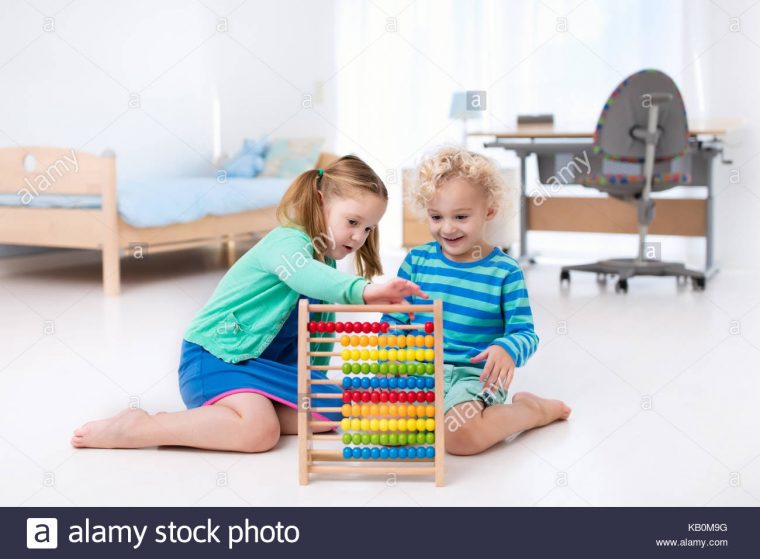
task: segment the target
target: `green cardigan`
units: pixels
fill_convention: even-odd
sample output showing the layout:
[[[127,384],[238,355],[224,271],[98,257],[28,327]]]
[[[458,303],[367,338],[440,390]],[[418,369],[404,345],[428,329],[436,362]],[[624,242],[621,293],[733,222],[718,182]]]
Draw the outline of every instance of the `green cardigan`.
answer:
[[[351,304],[364,304],[363,291],[368,282],[360,277],[339,272],[335,268],[335,261],[329,258],[323,263],[313,258],[314,249],[310,238],[302,229],[280,226],[270,232],[232,266],[222,279],[206,305],[191,322],[184,336],[186,340],[198,344],[220,359],[232,363],[258,357],[273,340],[296,305],[299,294],[330,303]],[[312,313],[312,320],[334,321],[334,313]],[[332,343],[314,346],[314,351],[332,351]],[[329,357],[312,359],[312,364],[328,364]]]

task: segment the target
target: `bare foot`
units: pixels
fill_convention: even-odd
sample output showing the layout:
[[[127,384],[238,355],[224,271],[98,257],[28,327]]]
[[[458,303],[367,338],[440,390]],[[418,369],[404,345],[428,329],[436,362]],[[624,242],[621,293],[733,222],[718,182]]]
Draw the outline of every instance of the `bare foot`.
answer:
[[[109,418],[88,422],[75,430],[71,442],[72,446],[79,448],[137,448],[141,446],[134,435],[139,425],[144,422],[150,416],[142,409],[127,409]]]
[[[515,403],[521,402],[534,408],[541,413],[541,419],[537,426],[543,426],[558,420],[566,420],[570,416],[572,409],[560,400],[542,398],[530,392],[524,391],[513,394],[512,402]]]

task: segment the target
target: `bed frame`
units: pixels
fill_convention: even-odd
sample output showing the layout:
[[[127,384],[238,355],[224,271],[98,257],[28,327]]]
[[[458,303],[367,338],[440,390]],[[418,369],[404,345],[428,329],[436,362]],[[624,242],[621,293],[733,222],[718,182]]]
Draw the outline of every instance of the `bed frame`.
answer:
[[[120,262],[121,256],[134,255],[138,252],[153,253],[219,244],[225,252],[228,266],[234,262],[236,240],[266,233],[278,225],[274,206],[219,216],[208,216],[191,222],[159,227],[136,228],[123,221],[117,210],[115,155],[107,152],[101,156],[66,148],[44,147],[0,148],[0,194],[20,194],[23,200],[32,197],[50,195],[98,195],[102,199],[100,208],[80,209],[0,206],[0,244],[89,249],[102,251],[103,292],[110,297],[121,294]],[[318,168],[328,166],[338,156],[322,152],[317,163]]]

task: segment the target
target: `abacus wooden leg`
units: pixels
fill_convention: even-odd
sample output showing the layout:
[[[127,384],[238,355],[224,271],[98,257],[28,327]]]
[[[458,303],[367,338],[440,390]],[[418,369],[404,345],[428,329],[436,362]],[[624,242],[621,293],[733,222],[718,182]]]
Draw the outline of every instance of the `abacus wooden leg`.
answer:
[[[444,461],[445,453],[444,434],[445,430],[444,415],[444,400],[443,369],[444,365],[443,356],[443,312],[442,301],[436,300],[434,303],[435,310],[434,311],[434,347],[439,349],[435,354],[435,387],[436,407],[435,416],[437,429],[435,447],[436,456],[435,471],[435,482],[437,487],[444,486]]]
[[[308,320],[308,300],[302,299],[299,304],[298,327],[298,416],[299,462],[299,484],[306,485],[309,481],[309,455],[310,438],[312,434],[309,424],[310,416],[306,395],[309,391],[308,380],[309,373],[308,368],[308,354],[309,344],[307,336],[301,334],[306,332]]]

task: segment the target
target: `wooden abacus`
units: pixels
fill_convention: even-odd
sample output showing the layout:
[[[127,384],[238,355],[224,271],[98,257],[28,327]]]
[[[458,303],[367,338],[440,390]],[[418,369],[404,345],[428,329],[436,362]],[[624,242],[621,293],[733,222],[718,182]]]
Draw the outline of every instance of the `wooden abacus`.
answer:
[[[364,474],[432,476],[437,486],[444,485],[443,331],[442,304],[440,300],[420,305],[337,305],[311,304],[305,299],[299,303],[298,338],[298,393],[299,483],[308,484],[311,474]],[[373,322],[314,322],[309,320],[311,312],[411,313],[433,313],[433,323],[403,325]],[[313,365],[311,357],[340,357],[344,362],[339,365]],[[342,351],[312,351],[312,344],[339,343]],[[312,371],[333,371],[341,371],[342,378],[312,378]],[[342,421],[327,421],[313,418],[315,413],[342,413]],[[344,391],[331,393],[313,392],[314,385],[335,385]],[[332,399],[342,402],[341,406],[312,406],[313,399]],[[343,449],[315,448],[316,443],[343,444]],[[339,433],[314,433],[313,428],[336,428]],[[421,330],[426,334],[411,334]],[[315,333],[329,334],[315,337]]]

